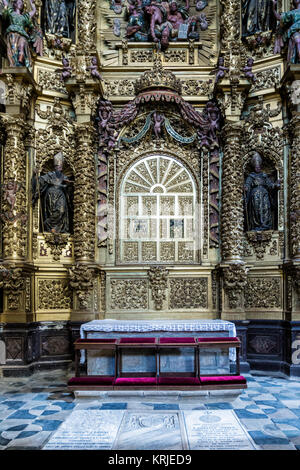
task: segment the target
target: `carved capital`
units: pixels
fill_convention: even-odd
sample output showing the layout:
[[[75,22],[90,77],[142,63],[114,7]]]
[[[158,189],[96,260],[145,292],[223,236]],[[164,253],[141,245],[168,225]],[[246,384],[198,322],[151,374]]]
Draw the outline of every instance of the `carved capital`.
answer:
[[[5,82],[6,88],[5,98],[6,100],[6,112],[12,115],[17,115],[22,114],[26,117],[30,110],[30,105],[34,94],[39,88],[34,80],[32,75],[26,67],[21,67],[11,68],[2,69],[1,79]]]

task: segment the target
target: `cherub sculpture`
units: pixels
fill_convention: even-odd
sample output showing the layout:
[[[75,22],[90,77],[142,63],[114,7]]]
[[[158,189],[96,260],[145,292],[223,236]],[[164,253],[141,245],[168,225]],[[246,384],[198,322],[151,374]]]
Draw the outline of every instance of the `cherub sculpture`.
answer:
[[[95,56],[93,56],[91,60],[91,65],[86,69],[89,69],[92,76],[94,78],[101,80],[103,80],[101,75],[100,74],[98,70],[98,66],[97,57]]]
[[[224,66],[224,57],[219,57],[218,63],[217,66],[211,73],[216,73],[215,82],[216,83],[217,83],[224,78],[225,74],[229,69],[228,68]]]
[[[247,79],[253,83],[255,83],[256,79],[254,74],[252,71],[252,69],[254,62],[253,58],[248,58],[247,61],[246,65],[243,69],[244,74]]]
[[[153,123],[153,128],[156,138],[159,138],[161,135],[162,131],[162,127],[161,127],[165,120],[165,117],[161,114],[156,111],[155,111],[153,115],[154,125]]]

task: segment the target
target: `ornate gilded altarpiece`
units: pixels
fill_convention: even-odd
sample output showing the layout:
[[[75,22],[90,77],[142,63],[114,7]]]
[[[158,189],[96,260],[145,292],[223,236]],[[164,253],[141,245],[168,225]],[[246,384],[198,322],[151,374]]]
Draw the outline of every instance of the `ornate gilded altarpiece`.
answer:
[[[270,2],[266,11],[257,11],[257,23],[250,26],[246,0],[221,0],[164,2],[152,0],[87,0],[65,1],[68,20],[50,27],[49,4],[55,9],[59,2],[35,0],[36,11],[32,15],[34,38],[29,45],[31,62],[14,62],[8,47],[10,38],[3,8],[1,12],[1,40],[2,72],[0,77],[1,201],[1,285],[2,295],[0,338],[6,345],[5,373],[17,369],[25,372],[42,362],[69,363],[72,352],[71,342],[78,336],[80,324],[95,319],[221,319],[234,321],[243,342],[243,362],[263,369],[270,359],[280,371],[299,374],[299,369],[291,364],[291,341],[300,337],[300,186],[300,63],[289,56]],[[51,207],[43,188],[58,185],[52,178],[59,178],[64,199],[64,225],[51,227]],[[263,207],[255,205],[249,184],[261,187],[253,172],[265,180]],[[292,1],[277,1],[277,15],[294,9]],[[266,222],[257,223],[257,212]],[[29,1],[23,9],[29,12],[31,8]],[[63,173],[55,173],[60,163]],[[250,2],[257,9],[260,2]]]

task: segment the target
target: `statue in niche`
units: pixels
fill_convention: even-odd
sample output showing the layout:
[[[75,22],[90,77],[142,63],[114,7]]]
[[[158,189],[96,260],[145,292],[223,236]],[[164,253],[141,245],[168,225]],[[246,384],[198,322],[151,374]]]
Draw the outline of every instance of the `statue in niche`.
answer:
[[[262,162],[262,158],[258,152],[255,152],[251,161],[254,171],[247,176],[244,187],[245,196],[245,206],[247,231],[259,231],[274,230],[274,205],[272,201],[272,191],[280,189],[280,181],[274,182],[269,178],[267,174],[263,172],[261,168]]]
[[[54,166],[55,170],[49,172],[42,176],[37,176],[35,169],[32,182],[33,205],[39,198],[41,206],[42,232],[71,233],[72,229],[72,187],[73,181],[69,180],[62,172],[64,158],[61,152],[60,152],[54,156]]]
[[[276,10],[277,0],[273,0],[273,11],[276,18],[280,23],[282,34],[278,41],[276,52],[280,52],[281,47],[283,47],[285,42],[289,43],[288,44],[288,48],[287,59],[288,63],[296,64],[300,63],[300,0],[293,0],[294,9],[290,11],[279,14]]]
[[[65,38],[70,38],[74,41],[75,27],[75,0],[45,0],[44,4],[43,13],[43,19],[44,31],[48,33],[61,36]]]
[[[276,22],[273,9],[272,0],[242,0],[242,36],[245,37],[255,34],[255,33],[267,31],[274,29]]]
[[[4,8],[2,12],[4,19],[8,20],[9,24],[5,32],[7,45],[7,55],[10,67],[27,66],[29,69],[32,65],[31,54],[29,45],[32,43],[33,47],[39,55],[42,55],[42,38],[36,28],[34,17],[36,13],[36,8],[33,0],[30,0],[32,10],[28,12],[24,12],[24,4],[23,0],[14,0],[12,4],[6,0],[3,0]]]

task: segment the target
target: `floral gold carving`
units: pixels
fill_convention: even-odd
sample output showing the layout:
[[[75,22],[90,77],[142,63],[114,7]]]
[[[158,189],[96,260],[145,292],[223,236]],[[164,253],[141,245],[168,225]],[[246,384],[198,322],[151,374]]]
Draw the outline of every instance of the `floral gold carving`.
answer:
[[[260,260],[264,258],[264,255],[266,251],[267,246],[269,245],[272,238],[273,231],[250,231],[246,233],[246,236],[249,242],[253,247],[256,254],[256,258]],[[277,254],[277,249],[276,252]]]
[[[244,264],[232,264],[227,267],[223,268],[223,276],[224,288],[228,298],[228,304],[231,309],[241,308],[243,307],[244,293],[245,288],[247,284],[247,271]]]
[[[110,284],[111,295],[110,306],[112,310],[125,310],[140,309],[144,310],[148,308],[148,283],[146,279],[125,279],[111,279]]]
[[[65,248],[68,242],[69,236],[69,234],[52,232],[48,233],[45,232],[44,235],[45,241],[46,243],[49,247],[54,260],[57,261],[59,260],[64,248]]]
[[[157,310],[162,310],[163,306],[163,302],[166,298],[166,290],[167,286],[168,270],[161,266],[153,266],[149,268],[148,274],[150,286],[152,293],[152,298],[154,301],[156,311]]]
[[[170,293],[169,308],[173,310],[176,309],[206,309],[208,306],[208,282],[207,278],[193,278],[187,277],[185,278],[171,278],[169,282],[170,282]]]
[[[80,308],[87,309],[89,305],[94,286],[95,274],[95,269],[87,265],[77,263],[76,265],[69,268],[70,286],[76,294],[78,299]]]
[[[280,308],[281,306],[281,280],[278,278],[253,278],[249,277],[247,285],[245,291],[245,308],[256,308],[263,309]]]
[[[42,279],[38,281],[38,310],[61,310],[70,309],[72,306],[71,292],[69,288],[68,282],[66,279],[62,280],[58,279]]]

